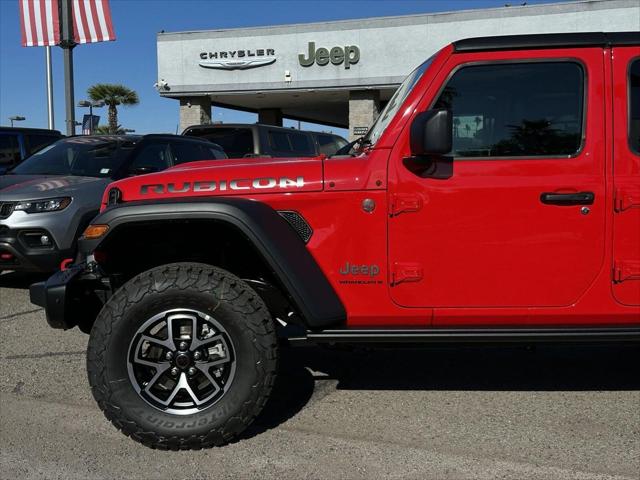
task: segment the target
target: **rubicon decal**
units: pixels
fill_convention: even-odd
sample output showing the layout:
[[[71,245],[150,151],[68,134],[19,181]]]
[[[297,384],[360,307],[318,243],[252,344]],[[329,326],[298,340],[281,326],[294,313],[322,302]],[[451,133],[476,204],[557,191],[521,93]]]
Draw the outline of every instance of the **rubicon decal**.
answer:
[[[299,176],[294,178],[282,177],[277,178],[271,177],[264,177],[252,179],[245,178],[226,180],[209,180],[190,182],[176,182],[141,185],[140,194],[158,194],[196,192],[231,191],[256,190],[289,189],[295,189],[304,187],[305,183],[303,176]]]

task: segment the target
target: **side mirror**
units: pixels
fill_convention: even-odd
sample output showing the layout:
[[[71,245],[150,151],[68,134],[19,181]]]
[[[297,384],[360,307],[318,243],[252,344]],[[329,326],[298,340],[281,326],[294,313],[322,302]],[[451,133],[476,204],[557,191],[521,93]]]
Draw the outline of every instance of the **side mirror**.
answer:
[[[453,117],[451,111],[446,109],[432,109],[418,114],[412,123],[410,133],[410,143],[411,153],[413,156],[440,155],[445,155],[451,151],[453,139],[452,135],[453,125]]]

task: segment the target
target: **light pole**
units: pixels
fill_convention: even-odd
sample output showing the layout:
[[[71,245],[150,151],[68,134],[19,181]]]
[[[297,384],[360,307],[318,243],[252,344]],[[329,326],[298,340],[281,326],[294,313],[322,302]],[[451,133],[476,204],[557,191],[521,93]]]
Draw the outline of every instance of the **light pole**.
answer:
[[[78,102],[78,107],[88,107],[89,109],[90,116],[89,135],[93,134],[93,108],[95,107],[97,108],[102,107],[105,105],[104,101],[96,101],[82,100]]]
[[[18,115],[9,117],[9,119],[11,123],[11,127],[13,127],[13,122],[16,121],[23,121],[27,118],[23,116],[16,116]]]

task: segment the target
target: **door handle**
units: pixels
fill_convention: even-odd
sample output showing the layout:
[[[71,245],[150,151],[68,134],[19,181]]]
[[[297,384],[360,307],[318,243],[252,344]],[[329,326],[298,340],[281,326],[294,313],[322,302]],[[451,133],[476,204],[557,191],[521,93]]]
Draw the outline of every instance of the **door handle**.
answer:
[[[595,196],[593,192],[562,193],[545,192],[540,195],[540,200],[543,204],[564,206],[581,205],[589,205],[593,204]]]

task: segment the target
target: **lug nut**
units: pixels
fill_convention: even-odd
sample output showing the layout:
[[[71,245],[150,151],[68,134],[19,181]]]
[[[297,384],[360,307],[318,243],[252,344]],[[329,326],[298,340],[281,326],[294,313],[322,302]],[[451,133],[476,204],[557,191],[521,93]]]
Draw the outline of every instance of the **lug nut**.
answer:
[[[170,370],[170,374],[173,376],[177,376],[179,372],[178,368],[174,367]]]
[[[181,350],[185,350],[189,347],[188,346],[187,342],[182,341],[181,343],[180,341],[179,348]]]
[[[171,361],[173,357],[173,353],[169,351],[170,352],[167,352],[165,356],[166,360]]]
[[[200,360],[202,356],[201,352],[199,351],[195,351],[193,355],[193,358],[196,360]]]
[[[195,375],[197,371],[194,367],[190,367],[187,372],[189,376],[193,376]]]

